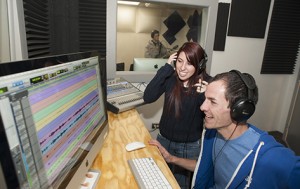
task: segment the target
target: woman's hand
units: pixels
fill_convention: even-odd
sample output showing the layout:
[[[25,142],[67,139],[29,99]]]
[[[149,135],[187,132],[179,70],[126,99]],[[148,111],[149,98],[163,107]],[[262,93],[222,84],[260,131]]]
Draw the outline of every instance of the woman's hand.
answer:
[[[177,58],[177,52],[172,54],[171,54],[167,62],[169,64],[173,66],[173,62],[175,62]]]
[[[153,139],[152,138],[149,142],[150,146],[151,145],[157,146],[160,152],[167,163],[171,163],[173,156],[160,144],[157,140]]]
[[[196,91],[199,93],[202,93],[206,91],[206,88],[208,84],[208,82],[207,82],[203,80],[203,82],[200,78],[199,80],[200,81],[193,86],[196,87]]]

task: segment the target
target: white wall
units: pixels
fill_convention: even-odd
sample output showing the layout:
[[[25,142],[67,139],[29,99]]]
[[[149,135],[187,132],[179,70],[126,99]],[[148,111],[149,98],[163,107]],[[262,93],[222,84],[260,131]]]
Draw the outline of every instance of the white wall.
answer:
[[[158,131],[159,130],[156,130],[152,131],[152,123],[159,123],[162,112],[162,105],[164,101],[164,96],[161,96],[156,102],[149,104],[144,105],[136,108],[140,115],[140,116],[148,130],[151,131],[150,133],[152,137],[152,138],[156,138]]]
[[[0,0],[0,27],[1,25],[0,32],[0,63],[3,62],[7,62],[10,60],[10,56],[9,39],[8,20],[8,17],[7,4],[5,0]]]
[[[0,25],[1,29],[0,36],[1,47],[0,51],[1,59],[4,61],[11,61],[27,59],[28,57],[27,45],[26,40],[26,36],[23,9],[23,1],[19,0],[0,0],[0,8],[1,14]]]

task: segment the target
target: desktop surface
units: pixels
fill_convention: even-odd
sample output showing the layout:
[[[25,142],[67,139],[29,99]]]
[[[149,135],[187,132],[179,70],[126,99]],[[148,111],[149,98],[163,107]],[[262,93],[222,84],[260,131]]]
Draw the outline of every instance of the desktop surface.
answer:
[[[135,158],[152,157],[174,189],[180,188],[162,156],[157,148],[157,147],[149,145],[148,142],[151,138],[150,133],[149,133],[140,117],[139,113],[134,108],[133,110],[126,111],[119,114],[115,114],[111,112],[108,112],[109,128],[109,133],[107,136],[102,148],[94,162],[91,168],[101,171],[101,175],[96,188],[115,189],[117,188],[132,189],[138,188],[137,183],[131,171],[127,161],[130,159]],[[125,146],[129,143],[135,141],[142,141],[146,146],[145,148],[129,152],[126,151]]]

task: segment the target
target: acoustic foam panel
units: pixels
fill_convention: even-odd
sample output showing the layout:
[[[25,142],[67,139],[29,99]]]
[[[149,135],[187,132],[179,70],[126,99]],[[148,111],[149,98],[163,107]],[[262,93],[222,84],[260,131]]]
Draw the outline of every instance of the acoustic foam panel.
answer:
[[[229,24],[228,31],[228,36],[246,37],[253,38],[264,38],[266,26],[267,21],[269,12],[270,4],[271,0],[232,0],[231,4],[231,8]]]
[[[172,33],[167,30],[164,34],[163,32],[163,36],[165,39],[169,44],[174,44],[172,43],[176,40],[175,35],[172,34],[174,33]]]
[[[177,11],[174,11],[169,17],[165,19],[163,23],[165,24],[168,29],[167,30],[163,35],[163,36],[170,45],[176,40],[175,35],[184,27],[186,23]]]
[[[214,49],[212,50],[219,51],[223,51],[225,50],[226,36],[227,28],[228,24],[228,20],[230,4],[228,3],[219,3],[218,5],[218,9],[216,27],[215,38],[214,45]]]
[[[295,65],[297,64],[297,59],[299,59],[299,52],[300,30],[300,1],[290,0],[276,0],[274,3],[267,39],[262,66],[261,69],[261,74],[294,74]]]
[[[189,17],[187,23],[190,29],[189,30],[186,35],[188,41],[198,41],[198,38],[201,31],[202,15],[201,13],[200,16],[197,10],[195,10],[192,16]]]

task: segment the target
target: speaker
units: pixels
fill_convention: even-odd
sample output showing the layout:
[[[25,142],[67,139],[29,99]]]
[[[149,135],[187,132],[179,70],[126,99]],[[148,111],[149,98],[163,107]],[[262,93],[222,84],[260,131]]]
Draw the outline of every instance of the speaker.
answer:
[[[198,65],[199,70],[203,70],[201,69],[205,68],[207,60],[208,62],[208,57],[205,51],[203,49],[204,55],[202,56],[204,56],[198,64]]]
[[[232,70],[229,72],[232,72],[238,75],[245,84],[247,86],[248,92],[248,97],[246,98],[242,98],[238,100],[231,106],[231,112],[230,112],[232,120],[233,120],[239,123],[247,120],[252,116],[255,110],[255,103],[253,100],[253,91],[256,87],[256,85],[253,77],[250,75],[246,73],[242,73],[237,70]]]

